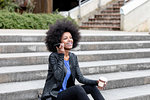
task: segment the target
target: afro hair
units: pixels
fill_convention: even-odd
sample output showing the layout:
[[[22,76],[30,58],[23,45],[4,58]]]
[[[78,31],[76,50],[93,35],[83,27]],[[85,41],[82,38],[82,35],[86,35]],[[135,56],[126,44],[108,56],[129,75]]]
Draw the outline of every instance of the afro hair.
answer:
[[[61,42],[61,38],[64,32],[70,32],[72,36],[74,42],[73,43],[73,48],[75,48],[77,46],[80,39],[80,34],[78,26],[71,21],[66,19],[60,19],[62,20],[57,20],[55,24],[51,25],[49,30],[47,30],[49,31],[45,33],[47,34],[45,41],[46,47],[47,47],[48,51],[53,52],[57,52],[57,50],[55,46],[53,45],[59,43]]]

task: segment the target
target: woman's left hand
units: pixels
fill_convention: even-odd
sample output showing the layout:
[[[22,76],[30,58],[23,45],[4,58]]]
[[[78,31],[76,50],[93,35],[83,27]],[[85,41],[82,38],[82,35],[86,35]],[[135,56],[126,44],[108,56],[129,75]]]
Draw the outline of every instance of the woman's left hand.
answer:
[[[104,83],[103,87],[102,87],[98,85],[98,88],[101,90],[102,90],[106,87],[106,83]],[[99,84],[100,80],[98,80],[98,84]]]

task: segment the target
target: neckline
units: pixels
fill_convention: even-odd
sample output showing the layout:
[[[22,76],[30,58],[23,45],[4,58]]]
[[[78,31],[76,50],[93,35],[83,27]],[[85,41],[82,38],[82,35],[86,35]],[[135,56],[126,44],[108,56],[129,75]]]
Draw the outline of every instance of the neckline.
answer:
[[[64,59],[64,61],[69,61],[69,59],[67,60]]]

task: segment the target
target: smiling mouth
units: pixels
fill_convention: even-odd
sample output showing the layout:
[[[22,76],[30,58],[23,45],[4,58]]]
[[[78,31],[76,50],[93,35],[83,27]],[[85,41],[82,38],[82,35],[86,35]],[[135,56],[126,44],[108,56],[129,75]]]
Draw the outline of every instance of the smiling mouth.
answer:
[[[74,45],[72,43],[67,43],[66,45],[70,46]]]

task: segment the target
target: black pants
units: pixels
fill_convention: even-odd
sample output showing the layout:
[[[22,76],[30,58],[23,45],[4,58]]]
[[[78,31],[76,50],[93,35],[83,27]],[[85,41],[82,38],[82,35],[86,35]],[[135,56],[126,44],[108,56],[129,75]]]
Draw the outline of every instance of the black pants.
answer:
[[[77,85],[73,86],[69,88],[68,89],[63,91],[59,93],[56,99],[54,97],[53,100],[90,100],[87,95],[87,94],[91,94],[94,99],[95,100],[104,100],[104,99],[97,87],[92,85],[84,85],[80,86]]]

